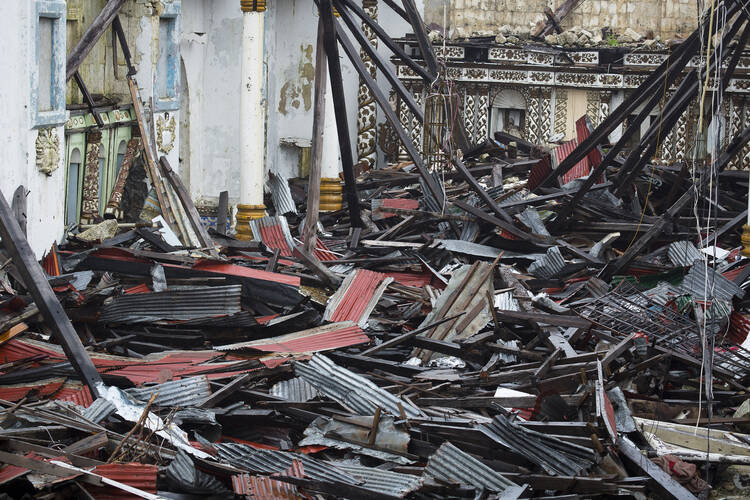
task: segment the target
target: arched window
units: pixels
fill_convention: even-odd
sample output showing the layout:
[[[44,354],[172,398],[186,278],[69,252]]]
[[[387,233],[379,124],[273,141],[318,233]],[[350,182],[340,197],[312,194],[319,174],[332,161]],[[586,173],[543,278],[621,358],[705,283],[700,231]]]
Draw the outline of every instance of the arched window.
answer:
[[[71,152],[68,167],[66,193],[66,198],[65,217],[66,225],[76,223],[78,218],[78,211],[80,204],[80,196],[81,166],[81,154],[80,149],[76,148]]]
[[[491,117],[491,133],[499,131],[505,132],[522,138],[525,123],[527,106],[526,101],[522,94],[518,91],[513,89],[502,89],[494,98],[492,102]]]

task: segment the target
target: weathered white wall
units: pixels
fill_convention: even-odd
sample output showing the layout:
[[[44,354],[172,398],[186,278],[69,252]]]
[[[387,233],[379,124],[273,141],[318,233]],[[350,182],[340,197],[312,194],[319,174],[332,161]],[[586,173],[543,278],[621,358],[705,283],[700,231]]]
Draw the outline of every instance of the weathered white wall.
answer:
[[[239,197],[239,120],[240,50],[241,43],[242,21],[239,0],[184,0],[182,7],[182,32],[180,46],[181,55],[187,81],[182,82],[183,89],[187,87],[189,99],[188,137],[190,156],[188,163],[189,169],[189,188],[194,199],[200,201],[206,198],[216,200],[220,191],[228,190],[232,199]]]
[[[60,144],[60,156],[59,167],[50,177],[38,171],[35,162],[36,158],[35,145],[37,131],[31,128],[30,105],[30,69],[37,64],[32,55],[32,49],[35,39],[33,32],[33,2],[0,2],[0,31],[3,35],[4,46],[0,54],[0,67],[4,73],[0,83],[0,138],[3,148],[0,189],[10,205],[13,193],[18,185],[24,185],[30,193],[27,198],[28,238],[32,248],[39,258],[63,233],[64,187],[64,170],[62,166],[64,154],[63,126],[55,127]]]

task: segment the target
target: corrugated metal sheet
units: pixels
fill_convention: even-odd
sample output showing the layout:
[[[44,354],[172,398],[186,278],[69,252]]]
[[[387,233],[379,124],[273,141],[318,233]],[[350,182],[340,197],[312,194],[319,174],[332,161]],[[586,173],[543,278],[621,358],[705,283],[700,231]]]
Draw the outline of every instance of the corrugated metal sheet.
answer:
[[[552,173],[552,169],[550,163],[550,156],[545,154],[535,165],[531,167],[526,186],[528,190],[533,190],[541,184],[548,175]]]
[[[365,328],[370,314],[381,297],[386,287],[394,280],[383,274],[364,269],[358,269],[349,274],[334,294],[329,298],[323,318],[326,321],[338,322],[343,321],[352,321]]]
[[[748,337],[748,333],[750,333],[750,315],[744,315],[734,311],[730,317],[730,323],[727,340],[736,344],[742,345]]]
[[[197,270],[246,278],[266,281],[298,287],[300,286],[301,281],[299,277],[265,271],[247,267],[207,260],[202,260],[194,264],[193,269]]]
[[[534,234],[547,236],[551,236],[540,216],[537,210],[532,207],[527,207],[523,212],[518,215],[518,217],[524,225],[531,229]]]
[[[544,256],[540,259],[536,260],[529,266],[528,271],[535,276],[542,278],[551,278],[557,275],[563,270],[566,264],[558,246],[548,248],[548,249]]]
[[[168,407],[166,406],[177,407],[195,406],[197,402],[201,401],[211,395],[211,390],[207,377],[204,375],[177,380],[165,382],[161,384],[140,388],[125,389],[125,392],[137,402],[143,404],[147,403],[153,393],[158,393],[153,404],[157,406]]]
[[[286,257],[292,256],[294,244],[286,217],[282,216],[267,216],[262,218],[251,220],[249,224],[253,234],[254,239],[260,240],[269,248],[275,250],[279,250],[280,255]]]
[[[364,487],[368,489],[388,495],[393,497],[402,498],[408,494],[420,488],[423,483],[423,477],[407,474],[402,474],[376,468],[336,462],[332,464],[339,469],[357,479],[364,482]]]
[[[319,237],[316,240],[316,245],[313,254],[318,260],[323,261],[328,261],[337,260],[340,256],[335,253],[328,248]]]
[[[180,290],[172,290],[143,294],[125,295],[115,298],[111,303],[104,305],[99,321],[107,323],[136,323],[151,322],[161,320],[189,320],[200,318],[230,315],[240,312],[240,305],[242,285],[229,285],[227,286],[204,286]]]
[[[684,278],[679,288],[683,292],[690,295],[694,298],[700,300],[705,300],[714,298],[722,300],[730,300],[735,296],[740,298],[744,297],[744,291],[738,286],[710,267],[706,271],[706,266],[702,264],[700,265],[693,265],[688,273]]]
[[[454,482],[470,487],[479,488],[494,492],[502,492],[512,495],[515,491],[519,496],[526,487],[517,485],[483,463],[446,441],[430,458],[425,469],[425,473],[431,476],[445,481]]]
[[[138,463],[126,463],[122,464],[112,463],[98,466],[94,468],[93,472],[102,476],[139,489],[152,494],[156,494],[157,486],[156,488],[158,468],[156,465],[146,465]],[[141,497],[127,493],[113,486],[96,487],[87,485],[86,488],[97,500],[121,500],[136,499],[140,500]]]
[[[163,470],[169,482],[175,486],[180,491],[200,495],[218,495],[229,496],[230,492],[222,483],[213,476],[196,469],[195,465],[187,453],[182,450],[178,450],[174,460]]]
[[[593,125],[588,115],[584,115],[576,121],[577,142],[580,144],[591,135],[593,129]],[[596,168],[601,163],[602,159],[601,153],[597,147],[593,147],[587,156],[591,169]]]
[[[283,215],[290,213],[298,214],[287,179],[277,174],[273,175],[269,175],[268,185],[270,189],[276,213]]]
[[[409,418],[421,416],[421,411],[412,405],[380,388],[369,380],[333,363],[329,358],[316,353],[308,363],[296,362],[294,366],[296,374],[304,379],[322,393],[347,408],[360,415],[373,415],[378,407],[395,416],[400,416],[399,404]]]
[[[564,185],[578,178],[586,177],[590,172],[589,159],[586,157],[578,162],[575,166],[562,176],[559,184]],[[578,141],[575,139],[564,143],[554,149],[552,153],[554,161],[555,168],[561,164],[578,146]]]
[[[36,382],[29,384],[19,384],[0,386],[0,399],[14,402],[19,401],[25,397],[31,397],[36,396],[40,399],[50,398],[54,400],[67,401],[74,403],[85,408],[91,405],[93,401],[89,388],[76,381],[68,382],[63,378],[55,378]]]
[[[495,417],[491,423],[479,426],[479,430],[490,439],[502,447],[513,452],[524,456],[531,462],[543,468],[548,474],[557,475],[576,476],[592,467],[596,462],[593,450],[564,441],[557,438],[524,428],[509,421],[506,417],[500,415]]]
[[[446,318],[464,314],[451,321],[447,321],[428,330],[423,335],[436,340],[450,341],[467,338],[475,334],[491,320],[490,305],[487,298],[489,294],[494,294],[493,281],[491,277],[492,267],[490,263],[479,261],[470,266],[465,265],[455,271],[447,285],[438,298],[431,312],[427,315],[418,328],[422,328]],[[422,361],[427,362],[433,357],[433,352],[426,350],[416,349],[412,355],[419,356]]]
[[[292,354],[324,351],[369,342],[369,337],[363,333],[362,329],[351,321],[344,321],[284,335],[277,337],[214,347],[215,350],[223,351],[227,350],[250,349],[267,352],[285,353]]]
[[[372,199],[372,220],[377,220],[394,216],[395,214],[386,210],[389,208],[415,210],[419,208],[419,202],[417,199],[405,198],[391,198],[387,199]]]
[[[300,495],[296,486],[285,482],[272,479],[275,476],[281,476],[305,478],[304,466],[301,461],[295,459],[287,470],[274,474],[269,477],[246,474],[236,475],[232,476],[232,482],[234,493],[251,497],[255,500],[268,500],[285,499],[294,500],[306,498]]]
[[[358,480],[326,463],[305,455],[274,450],[256,449],[244,444],[236,443],[218,443],[213,445],[217,452],[220,459],[236,467],[247,471],[253,474],[272,474],[287,470],[291,467],[294,460],[298,460],[303,464],[305,477],[315,480],[340,482],[346,484],[360,484]]]
[[[517,300],[514,296],[512,291],[507,291],[494,295],[494,307],[500,310],[521,311],[520,306]]]
[[[98,423],[102,421],[116,411],[116,407],[109,401],[103,398],[97,398],[82,414],[83,418],[91,422]]]
[[[695,246],[692,242],[686,240],[684,241],[678,241],[670,244],[667,251],[667,256],[670,262],[675,266],[688,267],[693,265],[696,260],[704,260],[704,256]]]
[[[277,383],[271,387],[270,392],[271,395],[282,398],[288,401],[305,402],[313,399],[318,396],[318,392],[316,388],[300,377],[296,377],[289,380],[282,381]]]
[[[394,279],[394,281],[404,286],[423,287],[431,283],[433,279],[432,273],[427,272],[418,273],[402,272],[386,272],[385,275]]]

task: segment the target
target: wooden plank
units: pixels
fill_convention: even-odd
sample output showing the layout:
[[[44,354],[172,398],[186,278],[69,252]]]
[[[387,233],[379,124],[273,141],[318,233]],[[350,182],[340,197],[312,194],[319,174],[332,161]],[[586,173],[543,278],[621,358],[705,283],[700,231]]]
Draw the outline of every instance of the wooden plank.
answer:
[[[311,253],[306,252],[301,246],[296,246],[293,251],[293,256],[301,260],[305,265],[309,269],[325,283],[336,288],[341,285],[342,279],[335,274],[326,267]]]
[[[303,233],[303,247],[306,252],[311,254],[314,250],[316,241],[320,199],[320,184],[322,173],[322,160],[323,132],[325,124],[325,97],[327,83],[326,79],[327,63],[324,47],[324,29],[321,18],[319,18],[316,51],[316,60],[314,84],[315,85],[310,172],[308,177],[307,206],[305,223]]]
[[[671,498],[677,500],[697,500],[693,494],[681,485],[659,467],[642,454],[635,444],[626,437],[622,437],[617,441],[617,446],[621,454],[632,464],[652,479],[654,485],[659,492],[667,498]]]
[[[203,248],[207,248],[213,257],[219,257],[217,252],[213,241],[202,222],[199,214],[188,191],[182,182],[180,176],[173,171],[166,157],[162,156],[159,161],[161,169],[177,195],[188,218]]]
[[[234,391],[238,389],[254,376],[248,373],[246,373],[236,378],[235,378],[219,390],[215,392],[197,405],[198,408],[211,408],[231,395]]]
[[[16,189],[13,194],[11,205],[12,211],[24,236],[26,236],[27,228],[27,213],[26,190],[23,185],[19,185]]]
[[[360,203],[356,183],[356,176],[354,172],[354,160],[349,132],[348,119],[338,45],[336,39],[338,34],[337,23],[334,18],[331,0],[321,0],[319,4],[319,11],[324,31],[324,45],[327,56],[332,95],[335,103],[334,109],[337,128],[343,173],[345,184],[345,191],[351,225],[355,227],[364,227],[360,212]]]
[[[228,213],[229,208],[228,203],[228,191],[222,191],[219,195],[218,209],[217,214],[217,232],[225,237],[227,233]]]
[[[101,378],[84,348],[75,330],[48,282],[45,275],[4,197],[0,191],[0,236],[2,240],[2,244],[12,258],[15,266],[28,290],[56,340],[61,344],[66,356],[83,382],[87,385],[95,398],[99,396],[98,384],[102,383]]]
[[[93,48],[117,15],[126,0],[109,0],[88,28],[67,57],[66,66],[66,81],[70,80],[78,69],[82,62]]]
[[[587,328],[593,325],[590,321],[577,316],[570,316],[549,314],[536,312],[527,312],[508,310],[497,310],[498,317],[502,320],[507,320],[511,322],[516,320],[525,321],[532,321],[538,323],[560,326],[582,328]]]

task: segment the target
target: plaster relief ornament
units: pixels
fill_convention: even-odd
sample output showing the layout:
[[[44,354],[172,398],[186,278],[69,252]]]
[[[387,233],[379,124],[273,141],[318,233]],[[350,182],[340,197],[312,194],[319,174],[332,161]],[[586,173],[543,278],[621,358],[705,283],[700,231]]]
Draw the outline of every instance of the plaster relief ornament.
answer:
[[[49,176],[59,167],[59,140],[55,127],[48,129],[43,129],[39,130],[36,142],[36,164],[39,171]]]
[[[169,117],[166,113],[164,116],[159,116],[156,123],[157,132],[156,137],[158,149],[161,153],[167,154],[174,148],[175,134],[175,121],[174,116]],[[164,137],[165,133],[168,135],[169,140],[167,142]]]

